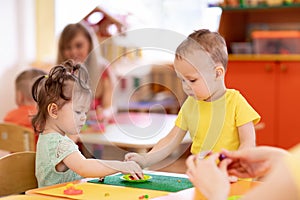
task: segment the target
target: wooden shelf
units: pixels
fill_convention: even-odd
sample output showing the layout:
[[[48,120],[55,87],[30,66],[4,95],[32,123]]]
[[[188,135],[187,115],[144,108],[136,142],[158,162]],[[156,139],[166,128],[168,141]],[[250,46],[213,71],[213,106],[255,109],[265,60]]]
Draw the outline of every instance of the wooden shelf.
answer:
[[[281,27],[288,29],[300,29],[300,4],[292,4],[294,5],[279,6],[269,7],[265,6],[257,7],[233,8],[223,8],[222,16],[221,17],[219,31],[221,35],[225,38],[227,45],[229,53],[231,53],[231,42],[247,42],[251,41],[251,31],[258,28],[267,29],[271,29]]]
[[[291,4],[286,4],[273,6],[269,6],[265,4],[256,6],[247,6],[231,7],[232,6],[221,7],[223,11],[245,11],[249,12],[258,10],[262,10],[279,9],[294,8],[298,8],[300,7],[300,3],[295,3]]]
[[[292,55],[288,55],[272,54],[260,54],[262,55],[254,54],[230,54],[229,56],[229,60],[232,61],[300,61],[300,55],[296,54]]]

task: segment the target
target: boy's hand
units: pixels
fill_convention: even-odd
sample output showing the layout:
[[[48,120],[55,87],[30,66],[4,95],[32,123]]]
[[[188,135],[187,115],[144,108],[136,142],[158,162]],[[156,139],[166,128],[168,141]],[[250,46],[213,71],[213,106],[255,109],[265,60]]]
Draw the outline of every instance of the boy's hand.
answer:
[[[127,153],[125,156],[125,161],[134,161],[138,164],[139,164],[141,168],[145,168],[146,166],[147,161],[146,160],[145,156],[135,153]]]

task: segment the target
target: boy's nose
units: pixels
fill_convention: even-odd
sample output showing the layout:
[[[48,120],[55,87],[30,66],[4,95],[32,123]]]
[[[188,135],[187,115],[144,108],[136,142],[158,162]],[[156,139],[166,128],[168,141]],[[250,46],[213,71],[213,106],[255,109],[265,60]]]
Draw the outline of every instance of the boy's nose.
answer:
[[[81,116],[80,120],[83,121],[84,121],[88,118],[87,117],[86,115],[82,116]]]
[[[191,90],[191,88],[187,83],[183,83],[183,89],[186,90]]]

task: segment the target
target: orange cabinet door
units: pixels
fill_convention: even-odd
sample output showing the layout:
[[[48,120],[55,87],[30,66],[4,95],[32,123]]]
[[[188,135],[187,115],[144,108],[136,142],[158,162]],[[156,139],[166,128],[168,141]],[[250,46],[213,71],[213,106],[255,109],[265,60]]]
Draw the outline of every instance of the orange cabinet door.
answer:
[[[277,88],[275,87],[276,79],[278,79],[275,69],[277,65],[273,62],[263,61],[229,61],[228,66],[226,77],[226,82],[227,88],[233,88],[239,90],[241,93],[247,100],[250,104],[261,116],[261,120],[256,130],[257,142],[258,145],[276,145],[277,139],[274,123],[276,118],[275,107],[276,92]]]
[[[279,91],[278,99],[277,112],[278,119],[276,122],[276,128],[278,131],[278,144],[279,146],[287,149],[291,147],[300,142],[300,116],[299,118],[300,112],[300,62],[282,62],[277,64],[277,69],[279,76],[278,93]]]

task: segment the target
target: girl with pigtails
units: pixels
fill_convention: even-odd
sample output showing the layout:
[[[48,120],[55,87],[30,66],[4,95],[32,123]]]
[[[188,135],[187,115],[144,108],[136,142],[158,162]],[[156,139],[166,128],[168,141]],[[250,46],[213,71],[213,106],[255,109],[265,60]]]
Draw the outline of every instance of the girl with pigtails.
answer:
[[[92,99],[92,93],[88,81],[89,77],[86,68],[80,63],[75,64],[71,59],[62,64],[54,66],[47,75],[39,77],[35,82],[32,89],[32,95],[38,106],[38,111],[32,121],[35,131],[40,134],[37,144],[36,155],[36,175],[39,187],[47,186],[76,180],[89,177],[103,177],[117,172],[130,173],[136,180],[143,176],[141,168],[133,161],[129,161],[125,162],[110,160],[88,159],[83,156],[78,149],[78,146],[65,134],[75,135],[79,134],[81,129],[85,123]]]

